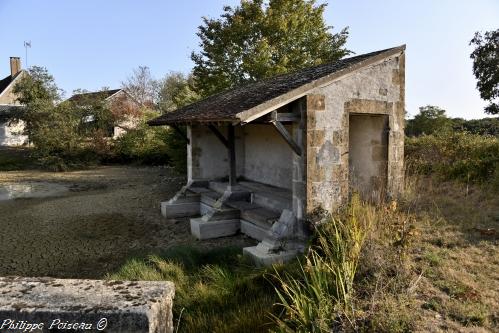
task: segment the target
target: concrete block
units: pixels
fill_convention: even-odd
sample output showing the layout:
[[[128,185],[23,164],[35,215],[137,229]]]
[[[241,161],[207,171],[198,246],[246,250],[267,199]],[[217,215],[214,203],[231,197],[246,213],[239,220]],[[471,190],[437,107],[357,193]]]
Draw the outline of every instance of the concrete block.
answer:
[[[188,217],[193,216],[200,215],[200,204],[198,201],[193,202],[189,202],[176,201],[175,203],[161,202],[161,212],[163,216],[168,218],[183,217]]]
[[[213,206],[221,196],[218,192],[213,191],[209,191],[209,192],[202,193],[200,198],[200,202],[210,206]]]
[[[80,331],[99,332],[128,332],[173,333],[172,303],[174,296],[174,283],[164,281],[117,281],[14,277],[0,277],[0,330],[5,330],[9,332],[45,332]],[[27,324],[32,326],[27,330]]]
[[[256,239],[260,241],[269,236],[269,228],[265,228],[248,221],[242,219],[240,220],[241,224],[241,232],[252,238]]]
[[[202,240],[223,237],[237,234],[240,229],[240,220],[238,219],[221,220],[209,221],[205,221],[201,218],[195,218],[191,219],[190,218],[191,234],[198,239]]]
[[[239,219],[240,215],[240,211],[237,209],[226,207],[225,206],[220,209],[215,209],[212,207],[203,203],[200,203],[200,213],[205,216],[205,220],[215,221],[216,220],[222,220]]]
[[[281,211],[285,209],[292,209],[292,199],[290,196],[289,198],[282,196],[266,192],[267,193],[255,192],[252,196],[252,203],[275,211]]]
[[[299,251],[295,250],[288,250],[284,251],[274,252],[263,251],[256,246],[251,247],[247,247],[243,248],[243,255],[248,257],[258,266],[270,266],[274,264],[282,263],[290,261],[297,257],[299,255]]]
[[[280,212],[270,210],[263,208],[247,210],[241,212],[241,218],[248,221],[260,226],[264,228],[266,227],[270,229],[273,223],[278,220],[280,216]]]

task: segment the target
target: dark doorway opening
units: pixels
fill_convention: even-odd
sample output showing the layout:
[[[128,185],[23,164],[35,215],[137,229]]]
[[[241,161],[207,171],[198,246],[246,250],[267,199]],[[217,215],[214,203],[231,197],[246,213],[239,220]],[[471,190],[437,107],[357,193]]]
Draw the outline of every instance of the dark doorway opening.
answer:
[[[369,114],[351,114],[349,117],[349,179],[351,191],[359,193],[362,199],[376,202],[380,202],[384,197],[386,193],[387,179],[388,153],[388,142],[389,124],[387,115]]]

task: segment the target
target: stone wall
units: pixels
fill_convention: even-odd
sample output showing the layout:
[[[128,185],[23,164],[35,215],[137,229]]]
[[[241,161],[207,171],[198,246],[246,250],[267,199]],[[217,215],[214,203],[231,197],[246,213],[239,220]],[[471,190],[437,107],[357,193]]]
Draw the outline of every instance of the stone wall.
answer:
[[[251,180],[279,187],[291,189],[292,183],[292,150],[271,124],[250,124],[235,127],[236,153],[236,164],[237,176]],[[189,127],[188,134],[192,144],[188,146],[188,171],[189,179],[214,179],[227,177],[229,165],[227,149],[207,126],[194,125]],[[218,126],[218,130],[227,138],[227,126]]]
[[[40,278],[10,277],[0,277],[0,330],[11,332],[61,332],[65,331],[114,332],[126,332],[173,333],[173,326],[172,306],[174,295],[174,286],[172,282],[158,281],[116,281]]]
[[[348,197],[349,187],[349,114],[358,113],[384,114],[388,116],[389,122],[387,194],[395,197],[401,192],[403,184],[404,108],[405,74],[405,61],[403,53],[401,56],[394,56],[381,62],[359,70],[329,84],[316,88],[306,96],[307,133],[307,213],[318,207],[331,211],[345,203]]]
[[[213,133],[205,126],[194,125],[188,127],[187,134],[190,140],[190,145],[188,145],[188,179],[214,179],[226,177],[228,174],[229,170],[227,149]],[[226,130],[223,128],[219,128],[222,134],[226,135]]]
[[[251,180],[279,187],[291,189],[292,185],[292,168],[293,152],[292,150],[273,126],[269,124],[249,124],[242,127],[244,134],[244,177]],[[241,159],[236,156],[236,163],[240,163]],[[291,131],[290,126],[287,130]]]

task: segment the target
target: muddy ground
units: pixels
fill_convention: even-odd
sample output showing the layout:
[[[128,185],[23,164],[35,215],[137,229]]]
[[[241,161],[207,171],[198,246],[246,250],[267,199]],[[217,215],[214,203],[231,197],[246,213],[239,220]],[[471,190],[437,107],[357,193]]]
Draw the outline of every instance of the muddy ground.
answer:
[[[159,252],[173,246],[189,244],[204,247],[211,247],[232,245],[242,247],[256,244],[244,236],[229,237],[216,240],[199,242],[191,237],[188,220],[167,220],[161,216],[159,203],[172,196],[184,183],[185,179],[174,176],[168,168],[100,167],[92,170],[58,173],[35,171],[20,171],[0,172],[0,184],[14,184],[18,182],[51,182],[68,186],[69,191],[56,197],[34,198],[19,198],[14,200],[0,201],[0,275],[47,276],[69,278],[102,278],[106,273],[115,270],[131,256],[152,252]]]

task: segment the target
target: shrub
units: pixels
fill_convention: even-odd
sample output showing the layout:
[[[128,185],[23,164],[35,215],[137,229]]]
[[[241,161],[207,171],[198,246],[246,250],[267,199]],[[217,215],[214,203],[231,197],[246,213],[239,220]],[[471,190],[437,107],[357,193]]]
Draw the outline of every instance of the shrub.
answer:
[[[455,179],[467,182],[476,183],[494,182],[499,185],[499,174],[498,170],[499,158],[499,138],[491,136],[483,136],[472,134],[465,132],[446,132],[434,135],[424,136],[416,138],[406,138],[406,149],[405,149],[408,172],[411,174],[435,174],[446,180]]]
[[[113,151],[115,160],[122,162],[136,162],[141,164],[156,165],[172,165],[180,174],[186,170],[186,144],[184,139],[175,131],[171,128],[162,126],[160,127],[152,127],[147,124],[148,120],[158,115],[152,112],[145,115],[142,119],[137,128],[130,130],[116,140]]]

